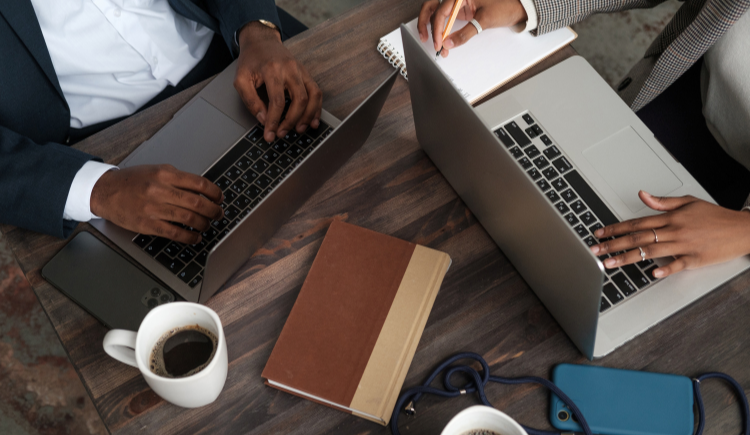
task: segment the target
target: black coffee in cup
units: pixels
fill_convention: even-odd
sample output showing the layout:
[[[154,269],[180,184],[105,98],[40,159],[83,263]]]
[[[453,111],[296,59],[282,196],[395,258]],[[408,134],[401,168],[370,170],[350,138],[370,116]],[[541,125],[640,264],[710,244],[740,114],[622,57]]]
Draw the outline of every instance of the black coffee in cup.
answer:
[[[175,378],[187,377],[200,372],[210,363],[216,352],[218,339],[212,332],[198,325],[190,325],[171,329],[158,339],[150,355],[150,368],[152,372],[162,377]]]
[[[481,429],[474,429],[461,433],[460,435],[502,435],[492,430]]]

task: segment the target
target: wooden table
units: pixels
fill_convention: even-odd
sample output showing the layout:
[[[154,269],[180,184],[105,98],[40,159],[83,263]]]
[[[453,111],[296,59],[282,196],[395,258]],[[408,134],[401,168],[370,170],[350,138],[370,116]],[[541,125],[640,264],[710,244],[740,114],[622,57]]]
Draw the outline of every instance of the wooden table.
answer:
[[[421,149],[415,137],[407,83],[399,77],[366,145],[262,247],[208,304],[221,318],[229,345],[229,375],[223,392],[215,404],[189,411],[164,402],[149,389],[137,370],[107,357],[100,344],[107,329],[41,278],[40,269],[67,242],[8,226],[1,228],[109,431],[115,433],[273,433],[296,434],[333,433],[390,433],[387,428],[266,387],[259,378],[331,220],[338,219],[447,252],[454,259],[433,308],[404,386],[419,384],[441,360],[461,350],[482,354],[496,374],[506,376],[535,375],[549,378],[551,367],[561,362],[586,363],[582,356]],[[709,371],[725,371],[750,387],[750,274],[743,274],[594,364],[691,376]],[[386,0],[370,2],[288,41],[287,46],[308,69],[323,90],[326,109],[342,120],[393,70],[374,49],[380,37],[417,15],[420,0]],[[116,164],[163,125],[205,82],[88,139],[76,146]],[[548,395],[543,389],[530,386],[508,387],[492,385],[487,394],[494,405],[527,425],[550,428],[546,418]],[[427,397],[419,403],[417,417],[401,417],[403,434],[436,434],[458,410],[479,402],[475,396],[445,401]],[[713,382],[704,387],[708,416],[708,434],[739,433],[739,411],[731,391]],[[516,82],[575,53],[569,46]],[[97,233],[88,224],[77,228]]]

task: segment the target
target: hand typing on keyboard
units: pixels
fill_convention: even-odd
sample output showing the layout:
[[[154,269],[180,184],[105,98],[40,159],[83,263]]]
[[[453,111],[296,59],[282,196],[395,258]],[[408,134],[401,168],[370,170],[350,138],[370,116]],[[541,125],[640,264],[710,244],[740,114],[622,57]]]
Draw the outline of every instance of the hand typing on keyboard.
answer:
[[[318,128],[321,114],[322,100],[322,93],[315,82],[303,66],[298,63],[282,43],[278,30],[270,28],[258,21],[254,21],[244,26],[238,33],[240,52],[234,85],[250,112],[265,126],[264,137],[267,142],[273,142],[276,137],[283,137],[293,129],[302,134],[308,127]],[[267,109],[256,89],[265,83],[269,102]],[[283,114],[285,107],[285,89],[289,94],[292,101],[287,113]]]
[[[209,252],[225,237],[276,187],[322,143],[333,130],[321,120],[317,128],[311,128],[302,134],[290,132],[272,142],[265,142],[263,129],[259,126],[253,128],[204,173],[202,180],[209,180],[214,187],[220,189],[218,194],[211,188],[210,198],[224,195],[220,206],[224,213],[213,219],[207,227],[192,225],[193,229],[200,229],[200,240],[195,242],[187,242],[190,246],[180,243],[170,242],[170,232],[158,233],[162,237],[153,237],[148,233],[136,234],[132,241],[193,289],[201,283]],[[167,230],[186,229],[185,223],[178,223]]]
[[[670,264],[653,270],[654,277],[662,278],[686,269],[693,269],[734,259],[750,253],[750,212],[730,210],[690,196],[680,197],[656,197],[642,191],[638,195],[649,208],[666,213],[653,216],[635,219],[607,226],[595,231],[595,236],[600,239],[619,237],[591,247],[592,252],[599,256],[610,253],[626,251],[603,261],[606,268],[613,268],[642,261],[641,248],[646,259],[669,257],[676,258]]]
[[[169,165],[143,165],[105,173],[96,183],[92,192],[90,204],[91,212],[126,229],[148,235],[156,235],[183,243],[194,244],[199,242],[201,238],[200,232],[190,231],[184,227],[191,227],[200,231],[209,230],[209,222],[223,217],[223,211],[220,205],[223,199],[223,193],[217,185],[200,176],[180,171]],[[171,223],[183,224],[182,227]]]

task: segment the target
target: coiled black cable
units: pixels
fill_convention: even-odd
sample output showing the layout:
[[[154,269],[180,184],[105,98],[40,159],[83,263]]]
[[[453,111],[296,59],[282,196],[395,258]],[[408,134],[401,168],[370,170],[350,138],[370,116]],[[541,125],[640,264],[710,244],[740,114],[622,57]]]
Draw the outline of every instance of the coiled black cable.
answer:
[[[484,405],[492,407],[485,394],[484,389],[489,382],[494,382],[510,385],[529,383],[539,384],[549,389],[561,399],[569,408],[586,435],[592,435],[591,429],[579,409],[567,395],[549,380],[537,377],[504,378],[490,375],[488,363],[477,353],[465,352],[452,356],[439,365],[421,386],[415,386],[404,391],[400,396],[394,408],[390,422],[391,432],[395,435],[399,435],[398,422],[400,412],[408,402],[405,411],[413,414],[415,410],[414,406],[424,394],[431,394],[443,397],[455,397],[466,394],[477,393],[481,401]],[[743,430],[742,435],[750,435],[750,411],[747,398],[741,385],[727,374],[712,372],[697,377],[693,381],[695,400],[699,412],[698,425],[695,435],[702,435],[705,423],[705,412],[700,389],[700,383],[707,379],[718,378],[726,381],[734,388],[740,400],[742,408]],[[471,380],[460,388],[452,384],[451,377],[456,373],[462,373],[469,376]],[[453,363],[463,359],[473,359],[482,365],[481,373],[468,365],[449,366]],[[529,435],[561,435],[561,432],[540,430],[521,425]],[[445,375],[443,380],[444,390],[429,386],[439,374],[444,371]]]
[[[410,388],[402,393],[394,408],[390,423],[392,434],[400,435],[398,424],[399,412],[409,401],[409,409],[413,410],[415,404],[419,401],[423,394],[432,394],[444,397],[452,397],[477,392],[483,404],[492,407],[485,394],[484,389],[488,382],[494,382],[513,385],[527,383],[537,383],[553,391],[570,409],[587,435],[593,435],[581,412],[571,399],[549,380],[537,377],[506,378],[495,376],[490,376],[489,367],[485,360],[478,353],[464,352],[449,358],[438,366],[428,378],[423,385]],[[452,384],[451,379],[452,375],[459,372],[468,375],[472,380],[460,388]],[[481,374],[473,368],[467,365],[447,366],[461,359],[473,359],[482,365]],[[558,435],[561,433],[531,428],[521,425],[529,435]],[[430,386],[433,380],[446,369],[444,379],[444,391]]]

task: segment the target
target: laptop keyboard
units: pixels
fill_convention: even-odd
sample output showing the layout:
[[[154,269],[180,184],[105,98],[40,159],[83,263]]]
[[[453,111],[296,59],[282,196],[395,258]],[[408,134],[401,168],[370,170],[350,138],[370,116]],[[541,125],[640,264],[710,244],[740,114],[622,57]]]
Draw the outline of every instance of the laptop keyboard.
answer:
[[[558,211],[580,237],[583,243],[590,247],[601,242],[592,235],[599,228],[619,222],[614,215],[555,144],[555,142],[527,112],[494,131],[497,136],[517,162],[544,193]],[[657,280],[652,273],[658,266],[650,259],[614,269],[605,269],[607,278],[603,287],[603,294],[600,305],[600,313],[605,311],[629,297],[647,288]],[[606,254],[598,257],[602,262],[607,258],[623,253],[619,252],[611,255]]]
[[[204,177],[218,185],[224,193],[225,199],[221,205],[225,214],[221,220],[212,221],[209,229],[202,233],[202,240],[199,244],[188,245],[160,237],[138,234],[133,238],[133,242],[188,285],[194,287],[201,283],[208,253],[221,240],[244,218],[310,154],[333,130],[321,120],[318,129],[309,128],[302,134],[292,131],[282,138],[278,137],[270,144],[263,139],[263,130],[261,126],[254,127],[217,162],[205,172]],[[194,230],[176,222],[176,225],[189,230]],[[288,100],[284,115],[290,105]]]

